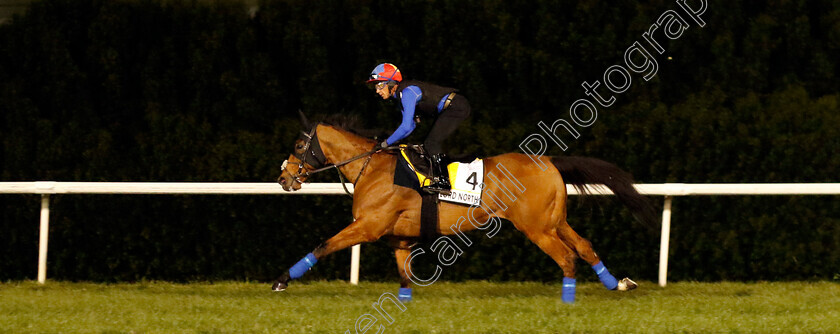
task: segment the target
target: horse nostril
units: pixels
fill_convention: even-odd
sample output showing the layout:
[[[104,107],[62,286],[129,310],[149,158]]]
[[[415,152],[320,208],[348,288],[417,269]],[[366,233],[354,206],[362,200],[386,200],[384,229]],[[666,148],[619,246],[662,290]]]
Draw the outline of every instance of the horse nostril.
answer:
[[[286,179],[285,179],[281,177],[279,178],[277,179],[279,180],[277,180],[279,184],[284,185],[286,183]]]

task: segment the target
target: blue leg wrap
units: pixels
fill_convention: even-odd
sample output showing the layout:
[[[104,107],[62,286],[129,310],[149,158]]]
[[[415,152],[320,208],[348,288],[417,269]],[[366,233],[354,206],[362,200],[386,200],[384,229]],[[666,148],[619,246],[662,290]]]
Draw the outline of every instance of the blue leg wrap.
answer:
[[[610,273],[604,265],[602,261],[592,267],[598,276],[600,280],[607,289],[612,290],[616,289],[618,283],[614,276],[610,274]]]
[[[575,299],[576,280],[573,278],[563,277],[562,298],[563,303],[573,303]]]
[[[299,261],[289,269],[289,274],[291,279],[296,279],[300,277],[313,266],[317,263],[317,259],[312,253],[308,253],[304,258]]]
[[[398,297],[399,301],[404,302],[411,301],[412,299],[412,289],[410,288],[400,288],[399,290]]]

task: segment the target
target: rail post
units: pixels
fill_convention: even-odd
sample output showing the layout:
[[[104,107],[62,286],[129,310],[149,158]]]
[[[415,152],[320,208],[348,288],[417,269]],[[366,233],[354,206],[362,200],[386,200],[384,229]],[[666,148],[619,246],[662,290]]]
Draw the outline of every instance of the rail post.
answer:
[[[359,279],[359,273],[360,251],[361,243],[356,245],[352,246],[351,253],[351,260],[350,279],[350,283],[354,285],[358,285]]]
[[[667,283],[668,254],[669,252],[669,242],[671,214],[672,196],[665,196],[662,218],[660,252],[659,273],[658,282],[660,286],[665,287]]]
[[[45,284],[46,277],[47,259],[48,240],[49,232],[49,202],[50,194],[42,194],[41,197],[40,231],[39,246],[39,255],[37,281],[41,284]]]

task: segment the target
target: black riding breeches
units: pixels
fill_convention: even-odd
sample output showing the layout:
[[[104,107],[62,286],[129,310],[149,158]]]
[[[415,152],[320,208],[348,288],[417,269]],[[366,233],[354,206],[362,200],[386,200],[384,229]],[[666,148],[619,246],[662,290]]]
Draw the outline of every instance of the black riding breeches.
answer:
[[[448,108],[444,109],[437,117],[424,143],[425,149],[429,155],[438,155],[442,153],[442,147],[443,141],[455,131],[462,121],[466,119],[470,114],[471,110],[468,100],[458,93],[452,100]]]

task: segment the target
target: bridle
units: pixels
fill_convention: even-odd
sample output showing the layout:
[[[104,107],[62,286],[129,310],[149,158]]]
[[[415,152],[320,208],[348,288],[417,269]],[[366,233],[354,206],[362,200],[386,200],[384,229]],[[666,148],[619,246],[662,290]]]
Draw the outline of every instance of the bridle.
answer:
[[[352,196],[346,186],[346,182],[343,177],[339,168],[356,160],[368,157],[356,178],[352,183],[355,186],[371,159],[373,154],[389,148],[383,148],[375,147],[370,151],[361,154],[335,164],[329,164],[320,147],[319,141],[317,139],[317,125],[312,127],[309,133],[301,131],[305,141],[304,147],[301,154],[293,154],[300,162],[291,162],[285,159],[281,167],[281,171],[287,171],[294,181],[300,184],[304,183],[300,177],[307,178],[313,174],[334,168],[338,171],[339,177],[346,193]],[[298,173],[293,173],[287,169],[289,164],[294,164],[298,165]],[[306,165],[308,165],[313,168],[310,172]]]
[[[308,134],[302,130],[301,133],[305,141],[304,147],[301,154],[295,153],[293,154],[300,162],[291,162],[285,159],[281,167],[281,172],[286,171],[292,176],[293,180],[299,183],[303,183],[300,177],[305,177],[332,167],[323,167],[327,165],[326,158],[320,149],[320,144],[316,153],[315,148],[312,144],[313,140],[316,136],[316,127],[313,127]],[[298,173],[294,174],[290,171],[286,170],[289,164],[294,164],[298,165]],[[309,171],[305,164],[307,164],[313,168],[313,170]],[[316,145],[319,143],[316,138],[314,141]],[[303,174],[299,172],[304,171]],[[311,160],[307,161],[311,157]]]

